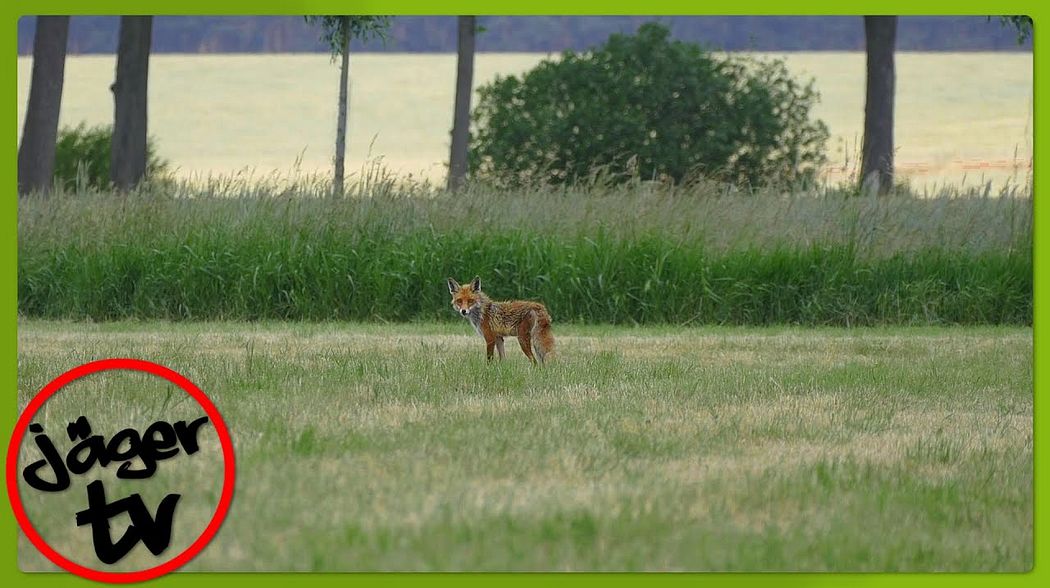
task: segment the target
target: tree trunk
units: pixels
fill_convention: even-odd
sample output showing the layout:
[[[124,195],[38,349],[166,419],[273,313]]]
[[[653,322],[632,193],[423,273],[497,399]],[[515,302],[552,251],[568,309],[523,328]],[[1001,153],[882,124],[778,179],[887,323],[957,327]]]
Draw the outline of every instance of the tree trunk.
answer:
[[[893,137],[894,121],[895,75],[894,57],[897,23],[897,16],[864,16],[867,60],[866,99],[861,171],[861,183],[864,190],[874,190],[881,194],[888,192],[893,186],[894,176],[894,142]]]
[[[453,124],[450,155],[450,165],[447,188],[451,191],[462,187],[468,168],[468,155],[470,112],[472,93],[476,31],[475,16],[459,16],[458,21],[458,45],[457,74]]]
[[[338,111],[335,151],[333,189],[334,196],[342,196],[344,192],[345,160],[348,119],[349,84],[350,22],[350,16],[343,16],[341,24],[341,64]]]
[[[20,148],[18,154],[18,191],[20,196],[34,191],[47,192],[52,188],[56,145],[64,77],[64,70],[69,22],[69,16],[37,16],[34,42],[32,76]]]
[[[129,190],[138,184],[147,172],[147,108],[149,59],[151,43],[152,16],[123,16],[121,19],[117,54],[116,79],[112,87],[115,105],[111,155],[110,176],[117,190]]]

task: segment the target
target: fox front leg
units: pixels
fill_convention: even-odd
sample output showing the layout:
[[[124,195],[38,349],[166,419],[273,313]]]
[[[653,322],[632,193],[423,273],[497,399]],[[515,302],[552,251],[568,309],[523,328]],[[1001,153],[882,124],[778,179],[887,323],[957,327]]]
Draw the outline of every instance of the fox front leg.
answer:
[[[488,361],[491,361],[493,359],[493,355],[494,349],[496,345],[496,339],[494,338],[488,339],[487,337],[486,342],[486,356]]]
[[[501,336],[495,340],[495,346],[501,361],[505,358],[504,340]]]

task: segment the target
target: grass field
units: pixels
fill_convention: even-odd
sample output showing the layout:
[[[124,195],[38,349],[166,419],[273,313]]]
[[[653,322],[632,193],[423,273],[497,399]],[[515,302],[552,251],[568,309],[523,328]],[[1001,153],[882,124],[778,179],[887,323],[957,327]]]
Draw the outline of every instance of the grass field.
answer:
[[[485,365],[482,346],[466,324],[224,323],[119,322],[99,324],[22,320],[18,326],[19,404],[62,371],[93,358],[128,355],[160,361],[190,377],[213,398],[233,431],[240,479],[230,516],[215,540],[188,570],[647,570],[1025,571],[1033,562],[1032,330],[1023,327],[820,329],[786,328],[624,328],[555,325],[560,358],[545,369],[533,369],[515,352],[503,364]],[[137,394],[134,414],[112,414],[137,421],[164,409],[166,394]],[[71,397],[64,410],[97,409],[100,396]],[[28,546],[19,553],[24,569],[50,567]],[[184,473],[190,483],[209,483],[206,468]],[[33,503],[33,520],[46,520],[46,505]],[[61,423],[60,404],[49,417]]]
[[[254,172],[262,177],[276,170],[287,174],[299,160],[302,171],[329,173],[333,151],[338,69],[325,54],[300,55],[152,55],[150,66],[150,132],[157,138],[160,155],[171,160],[181,176]],[[1031,53],[902,53],[897,54],[896,161],[898,174],[919,186],[936,184],[977,185],[984,180],[1025,184],[1032,155],[1032,120],[1033,66]],[[455,56],[447,54],[362,54],[353,56],[348,171],[357,171],[366,157],[379,158],[393,171],[444,181],[454,92]],[[864,54],[860,52],[761,54],[785,59],[790,71],[804,79],[812,78],[823,99],[812,115],[827,122],[832,136],[828,144],[829,178],[833,183],[855,174],[862,132],[864,89]],[[61,121],[64,125],[112,123],[113,106],[110,88],[116,60],[111,56],[71,56],[67,61]],[[542,54],[478,54],[474,81],[478,86],[501,74],[519,74],[547,56]],[[22,128],[32,59],[18,58],[18,133]]]

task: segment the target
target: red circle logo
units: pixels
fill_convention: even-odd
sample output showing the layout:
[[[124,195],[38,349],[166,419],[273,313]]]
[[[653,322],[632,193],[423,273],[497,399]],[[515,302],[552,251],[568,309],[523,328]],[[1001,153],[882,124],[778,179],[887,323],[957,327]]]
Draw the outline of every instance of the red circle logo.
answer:
[[[126,583],[146,581],[173,571],[191,560],[209,543],[220,527],[228,511],[232,499],[235,476],[235,462],[232,442],[227,428],[219,412],[207,396],[191,381],[170,368],[144,360],[124,358],[114,358],[90,362],[69,370],[48,383],[30,402],[17,421],[8,450],[6,469],[7,488],[15,516],[22,530],[35,547],[52,562],[72,573],[91,580],[112,583]],[[65,386],[83,377],[96,373],[111,370],[126,370],[142,372],[165,379],[190,395],[203,409],[215,428],[222,450],[224,465],[223,486],[215,513],[201,535],[185,550],[170,560],[151,568],[129,572],[110,572],[92,569],[73,562],[52,549],[33,527],[24,509],[18,486],[18,456],[22,440],[34,416],[46,401]]]

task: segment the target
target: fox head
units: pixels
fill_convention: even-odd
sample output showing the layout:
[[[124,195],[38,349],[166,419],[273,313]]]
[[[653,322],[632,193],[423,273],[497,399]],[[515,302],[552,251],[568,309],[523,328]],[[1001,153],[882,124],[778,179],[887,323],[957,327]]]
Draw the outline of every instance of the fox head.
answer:
[[[480,306],[484,300],[481,291],[480,277],[476,276],[470,283],[462,286],[454,278],[447,278],[448,286],[452,299],[451,303],[454,309],[463,316],[467,316],[471,310]]]

